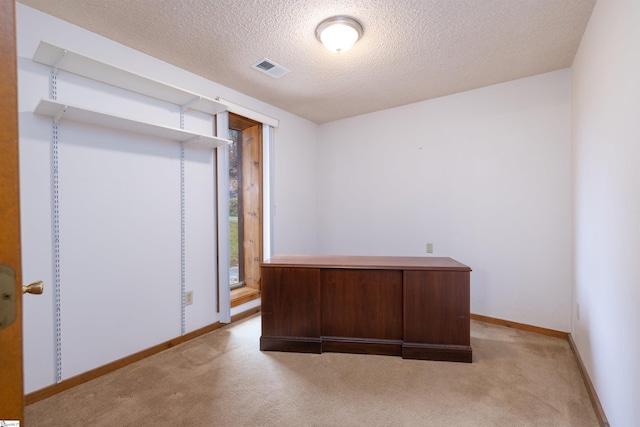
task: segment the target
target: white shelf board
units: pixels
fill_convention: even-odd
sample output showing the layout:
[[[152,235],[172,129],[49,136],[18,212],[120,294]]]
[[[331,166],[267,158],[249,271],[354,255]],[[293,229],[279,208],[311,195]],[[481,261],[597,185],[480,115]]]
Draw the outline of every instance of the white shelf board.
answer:
[[[213,99],[137,74],[55,45],[45,41],[41,41],[32,60],[39,63],[121,88],[182,106],[188,105],[190,109],[214,115],[227,110],[227,106]]]
[[[153,136],[191,144],[213,148],[231,144],[230,140],[197,133],[181,129],[135,120],[112,114],[98,111],[49,99],[42,99],[34,111],[37,114],[48,116],[62,121],[67,120],[97,125],[129,132]]]

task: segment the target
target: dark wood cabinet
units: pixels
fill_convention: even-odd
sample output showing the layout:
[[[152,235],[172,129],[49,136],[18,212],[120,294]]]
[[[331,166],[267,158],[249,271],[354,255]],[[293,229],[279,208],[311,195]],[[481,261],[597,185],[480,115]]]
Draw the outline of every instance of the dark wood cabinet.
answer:
[[[322,269],[320,285],[321,295],[321,326],[322,350],[327,351],[399,355],[402,336],[402,272],[394,270],[352,269],[341,269],[330,268]]]
[[[261,350],[287,351],[320,353],[325,351],[372,354],[397,355],[406,358],[471,362],[469,306],[470,268],[450,258],[418,257],[291,256],[273,256],[262,264],[262,335],[260,341]]]
[[[469,289],[470,273],[461,271],[427,271],[405,270],[404,274],[403,321],[403,357],[434,360],[442,360],[471,361],[470,332],[470,300]]]
[[[261,350],[273,350],[307,352],[321,353],[321,343],[320,310],[321,306],[320,293],[320,268],[306,268],[284,267],[262,269],[262,327]],[[268,287],[263,285],[269,283]]]

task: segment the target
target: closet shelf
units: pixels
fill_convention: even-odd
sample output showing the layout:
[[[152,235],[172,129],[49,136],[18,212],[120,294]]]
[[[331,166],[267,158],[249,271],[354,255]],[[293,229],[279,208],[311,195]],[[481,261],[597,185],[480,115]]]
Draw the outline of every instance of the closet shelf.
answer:
[[[34,111],[37,114],[53,117],[54,121],[67,120],[97,125],[120,130],[163,138],[185,143],[189,145],[196,145],[214,148],[231,144],[231,140],[197,133],[185,130],[131,119],[120,116],[49,99],[42,99]]]
[[[227,106],[213,99],[137,74],[55,45],[42,40],[32,59],[36,62],[114,86],[147,96],[169,102],[180,106],[184,109],[190,109],[213,115],[227,110]]]

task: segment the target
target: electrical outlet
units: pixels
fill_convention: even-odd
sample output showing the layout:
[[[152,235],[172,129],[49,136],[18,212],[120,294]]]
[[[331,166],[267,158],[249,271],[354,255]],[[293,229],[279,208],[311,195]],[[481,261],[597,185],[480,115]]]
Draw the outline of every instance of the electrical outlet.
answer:
[[[426,246],[426,252],[429,253],[433,253],[433,243],[427,243]]]
[[[185,305],[192,305],[193,303],[193,291],[186,291],[185,294]]]

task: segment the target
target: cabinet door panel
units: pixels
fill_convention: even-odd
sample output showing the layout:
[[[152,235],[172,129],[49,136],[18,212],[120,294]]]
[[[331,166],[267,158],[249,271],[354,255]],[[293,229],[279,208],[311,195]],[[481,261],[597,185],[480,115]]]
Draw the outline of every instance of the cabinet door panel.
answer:
[[[404,341],[410,343],[422,343],[452,345],[470,345],[470,324],[469,313],[470,307],[469,284],[469,273],[453,271],[404,271]]]
[[[397,270],[324,269],[321,273],[322,327],[322,336],[361,338],[389,340],[402,340],[402,272]]]
[[[295,268],[281,268],[262,268],[262,336],[313,337],[320,337],[320,291],[319,280],[320,274],[319,269]]]

